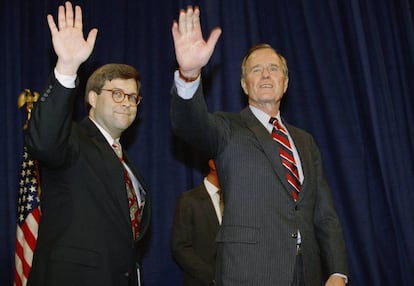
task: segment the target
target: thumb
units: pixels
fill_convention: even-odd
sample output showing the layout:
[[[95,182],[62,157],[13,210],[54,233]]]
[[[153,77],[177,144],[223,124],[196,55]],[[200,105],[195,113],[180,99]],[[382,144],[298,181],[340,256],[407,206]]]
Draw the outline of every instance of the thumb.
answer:
[[[221,28],[217,27],[218,28],[213,29],[207,41],[207,47],[208,45],[211,50],[214,50],[214,48],[222,32]]]
[[[93,49],[94,46],[96,41],[98,31],[99,30],[95,28],[93,29],[89,32],[89,33],[87,37],[87,42],[89,46]]]

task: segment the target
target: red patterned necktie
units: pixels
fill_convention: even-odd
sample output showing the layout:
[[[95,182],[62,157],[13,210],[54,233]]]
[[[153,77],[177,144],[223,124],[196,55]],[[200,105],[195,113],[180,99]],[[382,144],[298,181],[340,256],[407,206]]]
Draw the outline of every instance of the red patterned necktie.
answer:
[[[130,216],[134,240],[137,240],[139,235],[139,220],[140,210],[137,198],[134,189],[132,181],[130,177],[129,173],[124,164],[122,153],[122,149],[119,142],[115,141],[112,146],[115,152],[118,156],[121,162],[124,166],[124,171],[126,187],[127,194],[129,206]]]
[[[301,184],[299,179],[299,175],[296,163],[293,155],[292,148],[290,144],[286,129],[282,126],[278,122],[277,118],[271,117],[270,122],[274,127],[272,131],[272,137],[279,145],[278,149],[282,165],[286,168],[286,178],[291,188],[290,192],[295,202],[301,189]]]

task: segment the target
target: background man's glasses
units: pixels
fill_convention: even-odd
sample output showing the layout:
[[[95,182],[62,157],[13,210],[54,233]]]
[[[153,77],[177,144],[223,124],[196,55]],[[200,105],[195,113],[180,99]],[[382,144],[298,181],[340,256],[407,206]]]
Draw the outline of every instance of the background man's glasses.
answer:
[[[142,97],[139,95],[134,93],[130,94],[125,93],[123,90],[119,89],[103,89],[103,88],[100,90],[111,92],[113,101],[117,103],[120,103],[124,101],[125,96],[127,96],[128,100],[128,102],[134,105],[137,105],[141,103]]]

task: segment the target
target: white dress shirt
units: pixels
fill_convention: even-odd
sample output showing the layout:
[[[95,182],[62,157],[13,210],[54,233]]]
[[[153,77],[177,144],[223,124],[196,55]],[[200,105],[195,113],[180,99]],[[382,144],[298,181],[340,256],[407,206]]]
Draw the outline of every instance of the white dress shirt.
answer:
[[[203,181],[209,195],[214,206],[219,224],[221,225],[222,219],[222,214],[220,208],[220,196],[218,192],[219,190],[217,187],[207,180],[206,176]]]

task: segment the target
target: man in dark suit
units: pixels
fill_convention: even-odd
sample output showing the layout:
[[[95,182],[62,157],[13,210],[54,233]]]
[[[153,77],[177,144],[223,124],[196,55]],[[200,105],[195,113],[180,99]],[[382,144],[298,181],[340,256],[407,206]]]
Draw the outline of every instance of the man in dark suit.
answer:
[[[216,244],[215,240],[222,218],[220,187],[216,171],[215,165],[213,160],[208,160],[209,171],[202,184],[188,191],[182,193],[177,202],[176,211],[174,219],[172,237],[172,250],[173,256],[178,264],[184,272],[183,286],[204,286],[213,285],[215,274],[216,248]]]
[[[75,14],[70,2],[66,2],[65,7],[59,6],[57,28],[52,16],[48,14],[48,22],[52,37],[54,49],[58,57],[56,66],[40,99],[34,106],[26,140],[30,153],[40,162],[42,191],[41,196],[41,207],[42,213],[32,267],[27,284],[33,286],[96,285],[104,286],[123,285],[138,285],[139,280],[140,244],[149,224],[150,216],[150,203],[147,189],[142,178],[125,152],[117,154],[111,145],[121,152],[119,139],[123,131],[129,127],[135,119],[138,105],[141,99],[139,95],[140,81],[138,72],[133,67],[122,64],[113,64],[105,65],[94,72],[88,80],[86,88],[86,101],[89,107],[89,116],[78,123],[72,121],[73,108],[78,82],[76,74],[79,67],[89,56],[93,49],[97,33],[97,29],[91,29],[85,42],[82,30],[82,12],[79,6],[75,6]]]
[[[174,85],[172,89],[171,118],[174,131],[178,137],[206,151],[215,161],[225,201],[225,215],[217,237],[218,247],[216,277],[216,285],[223,286],[255,285],[259,286],[292,285],[320,286],[323,282],[327,286],[345,285],[348,274],[347,257],[343,235],[330,190],[324,175],[320,153],[311,135],[285,122],[279,112],[280,102],[288,86],[288,71],[285,59],[267,44],[252,47],[242,62],[241,86],[248,97],[249,105],[238,114],[220,112],[212,114],[208,113],[200,78],[201,68],[206,65],[212,55],[216,43],[221,34],[221,29],[217,28],[212,31],[207,41],[203,40],[198,9],[190,6],[185,10],[180,10],[179,21],[173,23],[172,32],[179,69],[174,73]],[[287,138],[283,142],[292,155],[282,158],[279,153],[281,145],[272,134],[279,134],[281,129]],[[292,167],[290,175],[287,179],[287,167]],[[274,128],[277,119],[278,130]],[[293,178],[298,182],[293,184]]]

